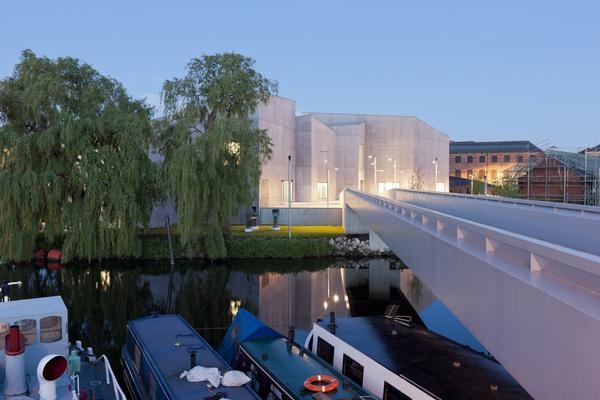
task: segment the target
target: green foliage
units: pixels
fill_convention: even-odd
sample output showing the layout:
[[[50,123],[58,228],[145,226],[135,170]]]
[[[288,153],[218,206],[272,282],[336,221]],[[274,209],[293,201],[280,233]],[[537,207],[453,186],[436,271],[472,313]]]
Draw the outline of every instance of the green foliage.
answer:
[[[73,58],[47,59],[28,50],[23,52],[21,62],[16,65],[13,75],[0,82],[0,198],[0,253],[5,259],[24,260],[30,258],[39,233],[43,233],[49,245],[62,243],[64,260],[80,257],[88,259],[139,254],[140,246],[135,229],[148,219],[156,193],[154,165],[147,156],[152,137],[150,118],[152,110],[143,102],[130,98],[121,84]]]
[[[518,183],[518,178],[514,176],[505,175],[502,179],[501,185],[497,186],[496,192],[499,196],[513,198],[521,198],[521,192]]]
[[[179,222],[179,232],[182,244],[191,254],[205,249],[210,258],[220,258],[226,255],[224,235],[228,231],[230,218],[243,206],[248,206],[253,199],[259,181],[262,161],[269,157],[271,142],[265,130],[253,128],[250,116],[260,101],[267,101],[270,95],[276,91],[276,84],[265,78],[253,69],[254,60],[234,53],[225,53],[193,59],[187,66],[187,74],[182,78],[175,78],[164,83],[162,94],[165,116],[158,126],[159,132],[156,148],[164,157],[162,177],[170,195],[174,200]]]
[[[296,258],[315,257],[330,256],[334,255],[335,249],[332,245],[330,245],[327,238],[308,238],[292,238],[291,240],[286,238],[261,238],[231,239],[227,242],[229,258]]]

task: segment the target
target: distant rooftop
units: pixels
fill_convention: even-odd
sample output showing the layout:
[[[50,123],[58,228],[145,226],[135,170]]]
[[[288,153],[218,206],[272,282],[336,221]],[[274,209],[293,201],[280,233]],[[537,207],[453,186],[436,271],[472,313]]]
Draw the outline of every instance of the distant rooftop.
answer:
[[[450,143],[449,154],[466,153],[491,153],[495,152],[502,153],[531,152],[542,152],[542,150],[529,141],[489,141],[485,142],[467,141],[454,141]]]
[[[600,152],[600,144],[597,145],[583,150],[582,150],[578,153],[582,154],[585,154],[587,150],[587,152]]]
[[[545,152],[546,157],[554,159],[558,161],[564,165],[577,171],[583,175],[587,173],[588,176],[592,176],[596,178],[600,176],[600,156],[591,155],[583,153],[576,153],[553,150],[549,150]]]

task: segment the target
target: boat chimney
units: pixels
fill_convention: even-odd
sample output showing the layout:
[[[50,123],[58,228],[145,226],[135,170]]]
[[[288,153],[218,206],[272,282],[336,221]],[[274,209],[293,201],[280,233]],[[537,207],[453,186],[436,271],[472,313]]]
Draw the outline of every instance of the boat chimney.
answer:
[[[335,312],[331,311],[333,312],[330,312],[330,321],[328,327],[330,332],[334,334],[335,334],[336,327],[335,316]]]
[[[290,326],[288,330],[288,334],[287,339],[288,345],[289,345],[293,344],[295,337],[295,328],[291,326]]]
[[[20,333],[20,329],[18,325],[11,325],[9,333],[5,338],[5,376],[4,395],[15,396],[23,394],[27,391],[25,368],[25,339],[24,335]]]
[[[196,350],[190,350],[190,369],[194,368],[196,365]]]

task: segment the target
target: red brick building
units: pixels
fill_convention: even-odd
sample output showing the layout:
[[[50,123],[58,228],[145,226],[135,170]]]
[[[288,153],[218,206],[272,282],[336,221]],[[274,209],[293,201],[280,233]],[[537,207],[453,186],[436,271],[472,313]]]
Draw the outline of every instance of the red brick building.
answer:
[[[486,142],[464,141],[456,142],[450,142],[449,157],[449,171],[450,175],[458,178],[465,178],[469,179],[472,175],[475,180],[483,181],[485,176],[490,184],[501,184],[505,171],[514,167],[519,164],[527,164],[543,157],[543,151],[529,141],[498,141]]]
[[[588,154],[563,152],[553,150],[546,152],[545,156],[532,166],[518,181],[522,197],[526,199],[592,205],[600,205],[600,157]]]

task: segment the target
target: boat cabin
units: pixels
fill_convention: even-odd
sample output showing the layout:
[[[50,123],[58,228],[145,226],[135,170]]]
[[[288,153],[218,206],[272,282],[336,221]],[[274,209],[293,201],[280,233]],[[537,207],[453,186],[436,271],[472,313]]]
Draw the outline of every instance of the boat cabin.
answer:
[[[217,367],[221,375],[230,369],[228,365],[194,329],[180,315],[153,315],[128,322],[126,343],[122,352],[122,359],[125,381],[134,399],[143,400],[149,399],[156,400],[219,399],[223,398],[239,400],[259,400],[256,395],[248,386],[208,388],[207,382],[190,382],[179,377],[181,373],[190,369],[192,365],[200,365],[206,367]]]
[[[69,352],[68,325],[68,316],[65,304],[60,296],[46,297],[0,302],[0,370],[0,380],[4,380],[5,361],[4,338],[9,332],[10,325],[16,324],[20,327],[20,331],[25,337],[26,352],[25,361],[27,376],[36,374],[38,363],[43,357],[49,354],[57,354],[67,357]]]
[[[240,309],[229,330],[219,352],[226,356],[235,346],[233,368],[244,372],[252,379],[251,385],[255,392],[264,400],[325,400],[376,399],[372,395],[349,379],[296,343],[269,328],[245,310]]]
[[[328,321],[319,321],[315,323],[305,342],[305,347],[315,354],[322,360],[362,387],[384,400],[435,399],[532,399],[529,395],[499,363],[484,355],[400,317],[371,316],[334,319],[333,315]]]

